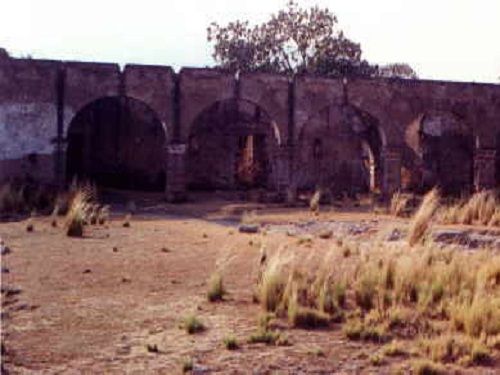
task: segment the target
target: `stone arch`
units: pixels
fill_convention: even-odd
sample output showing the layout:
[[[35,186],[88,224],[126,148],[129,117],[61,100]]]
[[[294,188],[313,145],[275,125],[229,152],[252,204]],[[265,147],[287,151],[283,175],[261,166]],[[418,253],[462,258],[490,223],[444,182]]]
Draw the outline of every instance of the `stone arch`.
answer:
[[[473,166],[475,143],[477,143],[472,130],[464,120],[450,111],[434,110],[429,110],[422,113],[406,128],[405,139],[409,157],[405,161],[410,174],[410,183],[408,189],[420,191],[425,191],[435,186],[439,187],[444,194],[458,195],[464,192],[471,192],[473,184]]]
[[[202,110],[189,126],[190,132],[187,137],[187,165],[186,169],[188,189],[205,190],[221,189],[232,190],[258,188],[275,189],[277,183],[275,173],[275,156],[282,142],[281,134],[277,125],[263,108],[253,102],[246,100],[233,98],[225,100],[219,100]]]
[[[77,112],[68,125],[67,135],[66,168],[66,181],[75,178],[92,181],[100,186],[123,189],[161,191],[165,190],[166,174],[165,150],[168,140],[168,132],[166,126],[159,118],[155,111],[145,103],[137,99],[124,96],[102,97],[87,104]]]
[[[383,190],[383,154],[387,144],[385,134],[378,120],[370,114],[350,104],[333,104],[325,107],[307,120],[298,137],[293,175],[296,185],[299,189],[312,189],[318,186],[330,189],[335,193],[346,192],[352,194],[376,190]]]

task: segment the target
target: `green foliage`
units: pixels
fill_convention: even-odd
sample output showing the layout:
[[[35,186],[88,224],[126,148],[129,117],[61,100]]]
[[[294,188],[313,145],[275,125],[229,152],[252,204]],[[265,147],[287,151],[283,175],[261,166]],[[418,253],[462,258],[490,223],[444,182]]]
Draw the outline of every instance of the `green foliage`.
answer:
[[[363,60],[361,46],[346,37],[340,28],[335,14],[328,9],[315,6],[306,9],[299,6],[297,2],[291,0],[286,7],[261,24],[253,26],[247,21],[237,20],[222,26],[213,21],[207,29],[207,40],[214,44],[213,57],[220,67],[235,71],[264,71],[291,75],[305,73],[334,77],[355,76],[374,76],[416,78],[416,73],[406,64],[391,64],[380,68]]]

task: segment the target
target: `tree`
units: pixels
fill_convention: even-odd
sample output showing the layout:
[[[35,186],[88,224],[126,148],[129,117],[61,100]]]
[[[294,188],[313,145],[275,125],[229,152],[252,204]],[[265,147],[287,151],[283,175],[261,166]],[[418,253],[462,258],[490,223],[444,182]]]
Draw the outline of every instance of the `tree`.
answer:
[[[265,71],[283,73],[292,75],[304,72],[329,76],[360,75],[376,75],[377,68],[371,66],[361,58],[362,51],[360,45],[348,39],[339,28],[336,16],[329,9],[321,9],[317,6],[306,9],[300,8],[296,2],[290,0],[285,9],[272,16],[270,20],[262,24],[251,27],[247,21],[233,21],[226,26],[221,26],[214,22],[207,29],[207,40],[214,43],[214,50],[213,57],[220,67],[238,71]]]
[[[378,68],[378,76],[383,77],[392,77],[410,79],[416,79],[419,77],[415,71],[409,64],[405,63],[394,63],[392,64],[385,65]]]

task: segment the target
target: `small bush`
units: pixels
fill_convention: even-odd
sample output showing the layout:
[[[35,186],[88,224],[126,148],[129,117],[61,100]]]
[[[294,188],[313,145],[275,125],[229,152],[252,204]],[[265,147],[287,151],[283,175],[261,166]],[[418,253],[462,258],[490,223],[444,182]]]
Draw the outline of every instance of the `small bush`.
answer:
[[[214,273],[211,278],[209,282],[209,289],[207,293],[207,297],[210,302],[222,301],[224,296],[226,293],[226,291],[223,284],[222,276],[218,273]]]
[[[229,350],[236,350],[239,348],[239,344],[238,342],[234,336],[228,336],[223,338],[223,343],[226,349]]]
[[[185,318],[181,327],[185,329],[188,334],[193,334],[201,332],[205,330],[206,328],[202,322],[195,316],[191,315],[186,318]]]

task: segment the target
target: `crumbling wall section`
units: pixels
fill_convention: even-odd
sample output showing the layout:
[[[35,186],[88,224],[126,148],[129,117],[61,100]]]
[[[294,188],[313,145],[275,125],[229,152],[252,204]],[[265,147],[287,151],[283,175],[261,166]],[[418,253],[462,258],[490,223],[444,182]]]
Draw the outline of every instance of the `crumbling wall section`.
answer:
[[[57,134],[57,85],[59,62],[24,59],[12,59],[6,58],[0,60],[0,182],[12,179],[30,179],[38,181],[51,182],[54,178],[54,147]]]

